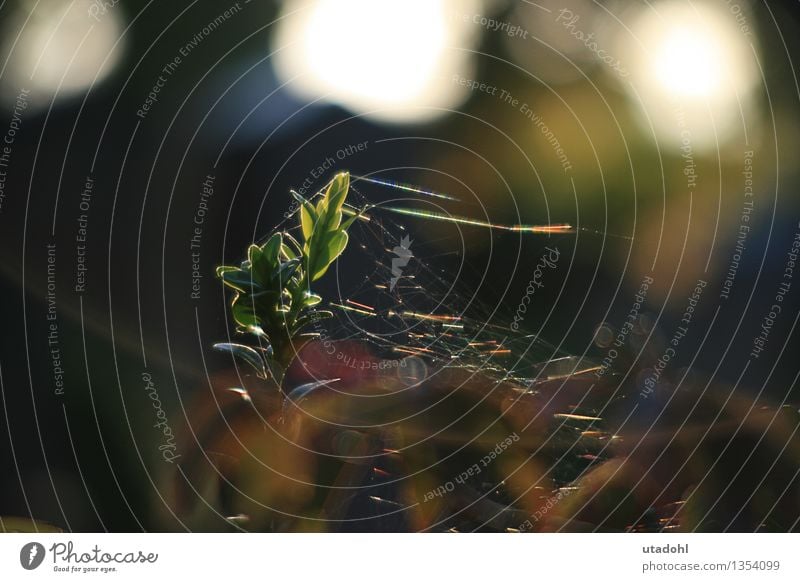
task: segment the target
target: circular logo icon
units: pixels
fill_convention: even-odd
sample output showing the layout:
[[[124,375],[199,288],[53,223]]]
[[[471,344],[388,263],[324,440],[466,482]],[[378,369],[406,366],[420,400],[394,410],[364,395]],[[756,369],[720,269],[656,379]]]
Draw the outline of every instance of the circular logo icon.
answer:
[[[23,546],[20,552],[20,562],[23,568],[27,570],[32,570],[41,565],[45,557],[45,549],[43,545],[37,542],[30,542]]]

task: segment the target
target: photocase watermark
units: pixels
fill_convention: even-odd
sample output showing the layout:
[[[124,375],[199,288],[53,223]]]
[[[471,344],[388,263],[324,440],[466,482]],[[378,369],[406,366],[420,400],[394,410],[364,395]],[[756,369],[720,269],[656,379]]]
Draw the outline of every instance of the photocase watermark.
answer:
[[[12,112],[12,116],[0,146],[0,213],[2,213],[4,201],[6,197],[5,189],[7,177],[7,169],[11,162],[12,148],[22,125],[22,115],[28,105],[29,90],[22,88],[17,96],[15,105]]]
[[[117,566],[139,564],[143,565],[155,563],[159,557],[158,553],[150,552],[146,553],[140,550],[134,551],[105,551],[98,545],[84,551],[76,550],[72,541],[54,543],[49,549],[52,560],[54,572],[69,573],[114,573],[118,571]]]
[[[744,198],[736,241],[734,249],[720,293],[720,299],[728,299],[740,265],[741,259],[746,247],[746,242],[751,228],[749,224],[754,209],[753,172],[752,166],[754,153],[751,149],[744,152],[744,168],[742,172],[744,179]]]
[[[174,434],[172,429],[168,422],[167,416],[164,410],[151,376],[149,372],[142,372],[142,379],[144,385],[144,389],[151,400],[156,413],[157,421],[153,426],[161,432],[164,438],[164,442],[158,447],[164,461],[172,463],[182,455],[176,453],[177,447]]]
[[[398,360],[396,359],[387,359],[371,360],[354,357],[340,351],[336,355],[336,365],[353,369],[379,371],[401,368],[405,368],[409,365],[406,358]]]
[[[686,125],[685,114],[682,107],[675,107],[675,113],[677,122],[680,133],[680,150],[684,165],[683,173],[686,177],[687,181],[687,189],[691,191],[696,187],[698,175],[696,170],[696,166],[693,153],[692,138],[691,132]]]
[[[580,16],[573,13],[573,11],[567,8],[562,8],[557,14],[555,22],[561,24],[577,40],[581,43],[600,60],[623,77],[627,77],[631,74],[622,66],[620,60],[611,55],[603,48],[599,46],[594,32],[588,34],[575,26],[580,19]]]
[[[479,462],[474,464],[454,478],[441,485],[436,488],[425,493],[423,499],[423,503],[430,501],[437,497],[441,498],[446,494],[455,490],[456,484],[464,485],[468,479],[478,475],[514,443],[520,440],[519,435],[515,432],[496,444],[494,448],[487,453]]]
[[[315,165],[297,189],[298,193],[304,197],[312,193],[312,189],[318,180],[329,174],[333,168],[337,167],[337,162],[342,161],[356,154],[366,151],[369,144],[369,140],[356,143],[348,144],[336,150],[333,156],[329,155]],[[288,218],[296,212],[298,207],[298,202],[294,199],[289,209],[284,214],[284,218]]]
[[[607,352],[595,374],[599,378],[609,371],[619,355],[617,348],[622,348],[625,344],[630,333],[638,320],[650,287],[654,281],[652,275],[646,275],[641,282],[638,290],[634,297],[634,301],[626,316],[625,321],[613,339],[613,345]]]
[[[475,80],[464,77],[456,73],[453,76],[453,82],[460,85],[467,87],[472,91],[477,91],[485,93],[489,95],[496,96],[499,89],[499,87]]]
[[[526,288],[526,292],[518,306],[512,322],[510,326],[513,331],[519,331],[519,324],[523,321],[529,305],[537,289],[543,288],[544,284],[542,280],[544,275],[545,269],[556,269],[559,258],[561,252],[556,248],[545,247],[546,253],[538,260],[531,279]]]
[[[26,543],[21,549],[19,557],[22,568],[31,571],[41,566],[49,553],[52,559],[52,568],[54,572],[75,574],[80,573],[116,573],[119,565],[150,564],[156,563],[160,555],[154,552],[132,551],[104,551],[98,544],[87,550],[77,549],[72,541],[53,543],[47,551],[41,543],[35,542]]]
[[[775,323],[782,312],[785,299],[791,288],[794,272],[800,252],[800,222],[798,228],[786,252],[786,260],[781,280],[776,289],[772,305],[762,321],[760,332],[752,340],[753,345],[749,357],[757,360],[766,347],[770,333]]]
[[[527,103],[517,98],[509,91],[492,85],[455,74],[452,79],[454,83],[467,87],[473,91],[479,91],[498,98],[503,104],[507,104],[516,109],[535,125],[552,148],[565,173],[573,169],[571,163],[559,140],[540,115]]]
[[[160,74],[144,101],[135,114],[141,119],[145,119],[149,112],[157,103],[162,89],[165,87],[170,77],[176,73],[185,58],[215,31],[227,21],[242,10],[242,6],[237,2],[221,13],[213,20],[209,22],[184,45],[180,47],[177,54],[161,69]]]
[[[29,542],[23,546],[20,552],[20,565],[26,570],[33,570],[40,566],[44,559],[46,554],[44,546],[37,542]]]
[[[558,505],[560,501],[567,497],[574,491],[578,489],[577,487],[563,487],[558,490],[556,494],[548,498],[548,499],[542,507],[533,513],[529,519],[524,522],[517,528],[519,532],[524,533],[532,530],[535,524],[548,514],[554,507]]]
[[[627,77],[631,74],[622,64],[621,60],[612,55],[599,43],[595,32],[587,33],[576,26],[580,19],[580,15],[576,14],[569,8],[563,8],[555,12],[555,22],[560,24],[579,42],[599,60],[605,64],[622,77]],[[505,21],[492,18],[479,14],[466,14],[462,17],[464,22],[471,22],[491,32],[501,32],[512,38],[517,38],[539,42],[529,31],[521,26]],[[546,12],[554,13],[550,9]]]
[[[514,25],[507,21],[498,20],[479,14],[472,15],[466,14],[463,17],[464,22],[471,22],[484,28],[489,31],[496,32],[502,32],[512,38],[517,37],[526,40],[529,38],[529,31],[518,25]]]
[[[54,384],[54,393],[59,396],[64,396],[64,380],[65,372],[63,368],[56,296],[56,243],[50,243],[46,244],[47,256],[46,303],[47,339]]]
[[[89,213],[94,185],[94,180],[90,175],[86,177],[84,186],[81,192],[78,206],[80,213],[77,219],[77,232],[75,238],[75,250],[76,254],[75,271],[75,280],[74,291],[79,294],[86,292],[86,277],[88,270],[86,254],[87,250]]]
[[[208,174],[201,186],[199,201],[193,219],[193,229],[189,244],[191,260],[191,279],[192,283],[191,287],[190,298],[194,300],[200,299],[202,274],[200,253],[203,231],[206,218],[209,211],[209,202],[214,194],[214,186],[215,176],[212,174]]]
[[[647,398],[652,394],[669,362],[677,356],[677,350],[683,338],[687,335],[697,307],[703,292],[707,285],[705,280],[699,279],[696,284],[689,298],[680,321],[681,325],[678,325],[670,341],[668,346],[652,368],[649,375],[643,381],[644,386],[639,394],[643,398]]]
[[[89,6],[87,11],[89,16],[99,22],[101,21],[101,17],[107,14],[109,10],[120,4],[122,0],[94,0]]]
[[[749,37],[753,36],[747,21],[745,14],[745,9],[743,9],[741,5],[731,0],[723,0],[729,11],[734,17],[741,33]]]
[[[391,271],[392,277],[390,281],[390,291],[393,291],[398,281],[403,275],[403,270],[408,264],[411,258],[413,258],[413,253],[410,249],[412,242],[408,236],[406,236],[401,239],[400,244],[394,247],[392,251],[396,256],[391,262]]]
[[[330,363],[334,366],[367,372],[377,372],[384,374],[389,371],[394,371],[391,375],[396,374],[402,382],[412,376],[419,375],[421,360],[413,356],[400,359],[382,358],[366,358],[355,356],[340,349],[337,345],[336,340],[332,339],[329,332],[322,324],[323,318],[317,317],[310,322],[314,333],[316,334],[323,354],[330,357]]]

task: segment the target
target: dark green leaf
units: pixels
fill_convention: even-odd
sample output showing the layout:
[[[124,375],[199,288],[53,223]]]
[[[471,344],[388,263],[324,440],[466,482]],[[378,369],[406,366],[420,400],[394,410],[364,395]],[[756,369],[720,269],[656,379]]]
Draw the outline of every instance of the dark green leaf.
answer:
[[[251,266],[256,264],[260,260],[262,253],[262,249],[258,245],[252,244],[248,247],[247,257],[248,255],[248,261]]]
[[[237,295],[232,304],[232,311],[234,319],[238,325],[242,326],[250,331],[261,326],[262,320],[256,312],[252,299],[243,295]]]
[[[305,326],[322,320],[331,318],[335,315],[331,312],[326,310],[317,310],[304,314],[297,319],[292,329],[292,333],[295,333]]]
[[[222,271],[219,276],[227,286],[244,293],[257,292],[263,290],[262,286],[252,280],[252,277],[250,273],[239,269]]]
[[[333,379],[324,379],[300,385],[293,389],[288,395],[288,401],[296,404],[300,402],[303,398],[307,397],[312,393],[340,380],[338,377]]]
[[[300,267],[300,259],[292,259],[281,264],[279,268],[273,273],[272,278],[273,283],[281,287],[285,287],[289,281]]]
[[[262,377],[266,378],[266,369],[261,355],[253,348],[241,344],[227,343],[218,343],[213,346],[215,349],[229,353],[241,359],[253,367],[258,373]]]
[[[262,247],[263,254],[268,262],[270,269],[274,269],[275,266],[277,266],[279,258],[279,253],[283,242],[281,233],[279,232],[272,235]]]
[[[288,241],[289,245],[295,253],[295,256],[299,256],[302,252],[303,247],[294,237],[287,232],[284,232],[283,235],[285,241]],[[294,258],[293,256],[289,258]]]
[[[248,267],[253,280],[263,287],[268,283],[269,274],[272,270],[269,259],[263,251],[262,247],[252,244],[248,249]]]
[[[341,223],[342,216],[342,212],[340,211],[329,210],[326,214],[325,227],[326,232],[332,232],[337,230]]]
[[[281,249],[281,258],[285,260],[293,259],[297,258],[297,254],[294,249],[290,246],[286,244],[282,244]]]
[[[233,266],[229,266],[221,265],[223,266],[218,266],[215,271],[217,278],[221,278],[223,274],[227,272],[236,271],[241,270],[237,267]]]

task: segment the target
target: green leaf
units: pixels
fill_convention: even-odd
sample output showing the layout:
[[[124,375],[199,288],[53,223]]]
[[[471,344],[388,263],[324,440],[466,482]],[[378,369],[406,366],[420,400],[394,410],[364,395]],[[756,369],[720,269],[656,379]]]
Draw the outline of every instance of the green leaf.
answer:
[[[292,389],[290,393],[287,396],[288,400],[295,403],[299,403],[303,399],[307,397],[313,392],[326,387],[329,385],[339,381],[339,377],[332,379],[326,379],[314,381],[309,383],[303,384]]]
[[[238,269],[222,271],[218,273],[224,284],[240,292],[245,293],[257,292],[264,289],[258,282],[253,281],[251,273]]]
[[[301,227],[303,235],[307,242],[312,236],[315,226],[315,220],[313,216],[307,207],[303,206],[300,210]]]
[[[301,266],[299,259],[292,259],[281,264],[274,272],[272,276],[272,280],[273,284],[282,288],[287,286],[287,284]]]
[[[233,317],[237,324],[245,328],[249,331],[253,331],[256,328],[261,327],[262,321],[255,308],[254,303],[251,298],[244,295],[237,295],[234,299],[231,307],[232,311]]]
[[[343,230],[339,230],[331,237],[328,243],[328,260],[329,264],[336,260],[342,253],[345,249],[349,240],[349,236],[347,232]]]
[[[292,247],[284,243],[281,247],[281,259],[288,260],[297,258],[297,254]]]
[[[341,172],[336,175],[331,182],[326,192],[325,196],[328,201],[328,212],[341,213],[341,210],[349,191],[350,177],[348,172]]]
[[[326,214],[325,221],[325,227],[324,227],[327,232],[332,232],[338,230],[341,223],[342,216],[342,212],[340,211],[329,210]]]
[[[316,215],[316,220],[314,226],[314,233],[322,233],[336,231],[339,227],[342,217],[342,208],[349,189],[349,173],[338,173],[329,184],[323,197],[318,201],[315,209]]]
[[[312,282],[317,280],[323,276],[329,267],[344,250],[347,244],[349,238],[346,231],[341,230],[335,232],[329,239],[324,247],[320,249],[314,258],[313,266],[309,266]]]
[[[302,254],[303,247],[294,237],[287,232],[284,232],[283,235],[285,242],[288,241],[289,245],[288,245],[295,254],[296,257]],[[294,258],[293,256],[289,258]]]
[[[270,302],[274,303],[277,302],[281,295],[280,290],[267,289],[251,294],[243,294],[244,300],[255,302],[259,305],[269,304]]]
[[[263,251],[258,245],[252,244],[248,249],[248,269],[253,280],[263,287],[268,283],[268,276],[272,270],[269,259]]]
[[[295,322],[290,332],[295,333],[305,326],[322,320],[331,318],[335,315],[331,312],[326,310],[314,310],[299,317]]]
[[[312,204],[300,194],[292,190],[291,192],[300,205],[300,223],[302,232],[305,240],[308,241],[312,236],[317,219],[317,214]]]
[[[270,270],[274,269],[277,265],[279,261],[279,253],[283,242],[281,233],[277,232],[271,236],[262,248],[263,254],[268,262]]]
[[[331,230],[330,226],[333,220],[335,220],[335,213],[328,209],[327,204],[326,204],[321,208],[321,212],[318,211],[313,238],[317,239],[321,236],[324,236],[327,232]],[[323,197],[317,205],[320,206],[327,202]]]
[[[227,272],[236,271],[241,270],[237,267],[233,266],[229,266],[221,265],[223,266],[218,266],[215,271],[216,277],[221,278],[223,274]]]
[[[318,305],[322,301],[322,297],[312,292],[308,291],[304,294],[303,301],[304,306],[308,307],[312,307]]]
[[[229,353],[241,359],[250,365],[258,372],[259,376],[266,378],[266,370],[264,361],[258,351],[250,347],[241,344],[227,343],[216,343],[212,348]]]
[[[262,248],[255,244],[251,244],[248,248],[247,257],[248,257],[248,261],[251,266],[257,264],[260,260],[262,256]]]
[[[324,224],[327,231],[334,231],[338,229],[341,223],[342,215],[342,209],[349,190],[349,173],[344,172],[336,175],[330,184],[326,192],[327,210]]]
[[[322,218],[328,207],[328,200],[326,196],[322,196],[318,201],[315,207],[316,214],[318,219]]]

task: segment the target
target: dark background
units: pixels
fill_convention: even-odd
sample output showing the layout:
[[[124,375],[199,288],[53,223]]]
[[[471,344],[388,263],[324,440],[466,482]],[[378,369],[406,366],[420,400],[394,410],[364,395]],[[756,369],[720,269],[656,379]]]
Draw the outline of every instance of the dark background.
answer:
[[[135,114],[168,58],[221,10],[218,1],[142,3],[124,0],[112,9],[129,26],[125,53],[110,76],[90,90],[54,100],[33,91],[13,147],[0,220],[0,390],[0,515],[29,517],[72,530],[138,531],[181,528],[171,513],[171,466],[160,460],[151,404],[143,390],[142,372],[150,372],[175,432],[185,430],[185,414],[195,395],[208,389],[208,376],[230,369],[230,361],[209,347],[229,334],[224,291],[212,277],[215,265],[240,260],[248,243],[269,233],[290,206],[290,194],[320,162],[346,145],[368,141],[367,149],[336,164],[358,176],[372,173],[460,197],[464,203],[441,202],[446,211],[507,224],[548,222],[544,201],[549,202],[549,221],[580,224],[587,229],[555,240],[572,264],[525,324],[533,331],[551,314],[539,335],[568,352],[603,357],[591,340],[599,323],[622,321],[641,280],[655,258],[655,285],[645,304],[669,339],[697,278],[710,281],[694,325],[667,377],[684,365],[721,383],[736,383],[783,272],[787,251],[798,228],[798,92],[796,74],[799,12],[795,3],[755,3],[751,16],[758,32],[764,78],[757,109],[761,135],[755,148],[757,206],[730,300],[717,299],[734,245],[741,207],[741,159],[697,154],[704,191],[690,200],[684,189],[662,185],[682,183],[680,152],[659,148],[652,138],[637,131],[631,103],[600,71],[587,69],[589,77],[560,84],[558,91],[585,123],[600,158],[593,161],[582,136],[560,112],[550,90],[497,58],[509,58],[502,36],[482,31],[475,77],[505,88],[550,112],[554,130],[573,155],[576,195],[546,143],[527,137],[525,120],[490,96],[476,92],[456,111],[424,124],[381,124],[324,101],[310,105],[280,85],[267,54],[278,5],[255,1],[196,48],[168,82],[145,120]],[[469,265],[456,284],[485,307],[501,306],[499,318],[513,313],[542,249],[554,239],[409,220],[408,226],[426,259],[450,274],[464,261]],[[763,356],[751,363],[736,389],[772,404],[797,403],[798,339],[794,328],[800,304],[800,281],[794,280]],[[56,243],[56,299],[65,394],[56,395],[47,338],[47,244]],[[214,193],[203,230],[201,300],[190,300],[191,264],[188,242],[203,180],[214,173]],[[74,292],[78,204],[87,175],[95,184],[89,213],[86,292]],[[359,265],[342,260],[340,270],[323,283],[324,295],[347,294],[349,281],[362,275]],[[0,131],[6,130],[18,89],[5,72]],[[0,4],[1,37],[8,38],[22,1]],[[364,184],[358,192],[378,201],[400,194]],[[495,2],[490,12],[499,18],[515,9],[510,3]],[[535,160],[538,180],[516,143]],[[606,106],[618,115],[622,128],[610,124]],[[713,240],[711,271],[702,273]]]

